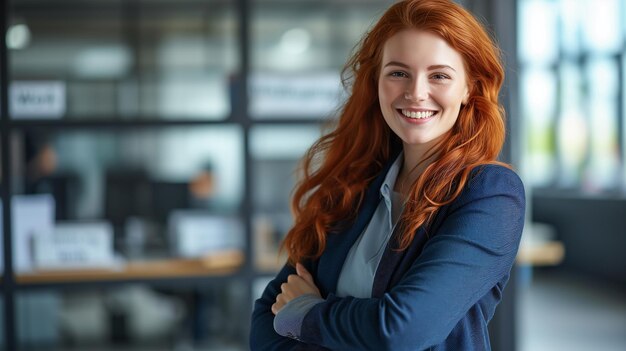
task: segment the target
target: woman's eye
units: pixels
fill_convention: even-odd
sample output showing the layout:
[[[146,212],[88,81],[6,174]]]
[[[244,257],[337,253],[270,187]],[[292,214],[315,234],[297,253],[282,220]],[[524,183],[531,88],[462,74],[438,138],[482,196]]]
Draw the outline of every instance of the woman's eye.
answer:
[[[407,77],[407,74],[403,72],[395,71],[390,73],[390,76],[398,78],[402,78]]]
[[[449,79],[450,77],[444,74],[438,73],[437,74],[433,74],[431,77],[436,80],[440,80]]]

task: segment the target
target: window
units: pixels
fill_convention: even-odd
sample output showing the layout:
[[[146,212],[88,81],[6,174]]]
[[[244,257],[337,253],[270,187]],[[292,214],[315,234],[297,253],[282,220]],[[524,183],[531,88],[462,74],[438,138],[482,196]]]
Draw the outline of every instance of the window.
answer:
[[[283,1],[255,0],[253,4],[251,27],[251,58],[250,97],[249,113],[253,119],[282,118],[313,119],[332,116],[344,97],[340,77],[340,73],[353,48],[367,30],[393,1],[318,1],[304,0],[287,2]]]
[[[214,119],[224,119],[230,114],[230,78],[239,68],[236,46],[236,26],[234,4],[226,1],[150,1],[94,0],[90,1],[60,0],[45,2],[29,0],[16,0],[14,4],[7,37],[8,41],[12,87],[11,116],[16,118],[95,119]],[[33,107],[42,90],[49,92],[45,96],[57,102],[54,109]]]
[[[626,30],[626,3],[618,0],[595,1],[585,0],[522,0],[518,6],[521,112],[525,127],[525,141],[522,171],[532,186],[579,190],[586,193],[604,193],[611,192],[626,186],[626,168],[624,164],[624,124],[626,120],[624,105],[626,82],[624,71],[626,48],[624,39]]]

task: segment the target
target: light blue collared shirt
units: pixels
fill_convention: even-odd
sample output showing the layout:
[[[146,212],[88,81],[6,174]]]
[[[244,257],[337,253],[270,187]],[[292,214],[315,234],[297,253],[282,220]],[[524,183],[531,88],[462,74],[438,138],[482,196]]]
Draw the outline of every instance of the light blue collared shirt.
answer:
[[[401,153],[391,166],[380,189],[381,200],[367,227],[354,244],[345,260],[339,277],[336,294],[340,297],[350,296],[360,298],[370,298],[375,274],[383,253],[404,206],[404,200],[400,194],[393,191],[395,183],[403,163],[403,153]]]

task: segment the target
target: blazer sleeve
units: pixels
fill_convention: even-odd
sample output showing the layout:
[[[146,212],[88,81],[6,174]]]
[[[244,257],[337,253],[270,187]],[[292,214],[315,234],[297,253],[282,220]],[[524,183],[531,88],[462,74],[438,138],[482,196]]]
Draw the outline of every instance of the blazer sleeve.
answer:
[[[485,166],[475,174],[462,193],[453,203],[443,222],[426,244],[422,252],[398,284],[380,298],[361,298],[328,296],[325,302],[315,305],[306,315],[303,321],[301,340],[336,350],[421,350],[443,342],[457,323],[478,300],[486,294],[500,281],[507,278],[517,253],[523,227],[525,207],[524,190],[520,178],[512,171],[502,166]]]
[[[286,264],[277,275],[267,286],[259,299],[255,301],[254,307],[251,320],[251,326],[249,342],[250,350],[255,351],[300,351],[327,350],[319,345],[308,344],[277,334],[273,325],[275,317],[271,310],[271,307],[281,290],[280,285],[287,281],[287,277],[291,274],[297,274],[293,266]]]

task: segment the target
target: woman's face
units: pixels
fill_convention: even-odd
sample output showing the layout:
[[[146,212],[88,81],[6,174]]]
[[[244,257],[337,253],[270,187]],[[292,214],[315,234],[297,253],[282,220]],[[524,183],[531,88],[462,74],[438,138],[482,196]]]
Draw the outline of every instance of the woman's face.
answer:
[[[464,63],[460,54],[452,48],[439,36],[425,31],[411,29],[400,32],[391,37],[384,45],[381,69],[378,86],[379,102],[385,121],[397,136],[403,141],[405,152],[415,149],[423,152],[435,143],[448,131],[452,128],[458,117],[461,105],[468,98],[468,88]]]

